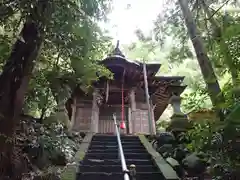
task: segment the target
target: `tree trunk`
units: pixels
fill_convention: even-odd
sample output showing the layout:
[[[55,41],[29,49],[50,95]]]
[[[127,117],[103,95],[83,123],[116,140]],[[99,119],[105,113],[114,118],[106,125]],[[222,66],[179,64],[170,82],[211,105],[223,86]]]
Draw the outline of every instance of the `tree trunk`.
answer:
[[[46,115],[47,108],[42,108],[41,111],[41,115],[39,119],[39,123],[43,123],[43,119],[45,118],[45,113]]]
[[[178,0],[181,8],[187,29],[193,45],[194,47],[198,62],[206,84],[209,95],[213,105],[217,110],[219,114],[220,119],[223,119],[222,113],[218,106],[219,105],[225,103],[224,98],[219,85],[218,81],[211,63],[206,50],[204,46],[203,41],[200,35],[199,34],[196,23],[195,23],[192,15],[188,6],[188,0]]]
[[[208,7],[204,0],[202,0],[201,3],[203,9],[209,19],[209,23],[210,22],[213,29],[214,29],[215,37],[216,41],[220,43],[220,49],[225,52],[224,57],[224,61],[227,66],[232,77],[232,82],[234,86],[237,86],[238,84],[238,73],[236,67],[235,67],[233,58],[231,54],[228,46],[222,37],[223,33],[222,34],[222,29],[216,20],[212,17],[212,13],[210,12]],[[237,97],[237,94],[236,95]]]
[[[47,7],[47,1],[39,1],[35,8],[33,8],[33,12],[28,16],[26,21],[20,33],[20,37],[13,46],[12,51],[9,58],[6,63],[0,76],[0,131],[0,172],[0,179],[6,179],[6,175],[10,179],[21,179],[21,177],[15,177],[20,174],[15,174],[14,167],[15,159],[13,156],[13,149],[15,141],[15,132],[16,126],[19,122],[19,115],[22,109],[24,98],[35,62],[42,42],[44,25],[43,21],[38,20],[45,16],[45,12]]]

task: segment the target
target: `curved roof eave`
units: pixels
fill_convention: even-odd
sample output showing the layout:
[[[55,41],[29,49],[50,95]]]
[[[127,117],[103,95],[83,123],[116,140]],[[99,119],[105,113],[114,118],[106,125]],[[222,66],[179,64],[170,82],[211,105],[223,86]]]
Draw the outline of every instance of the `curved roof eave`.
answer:
[[[131,65],[129,64],[136,66],[138,68],[142,69],[143,67],[143,63],[142,63],[138,61],[129,60],[119,55],[114,55],[110,56],[101,61],[100,63],[106,65],[113,63],[113,62],[118,60],[123,61],[118,63],[122,64],[120,63],[125,63]],[[161,64],[153,63],[155,64],[146,64],[147,69],[151,70],[151,71],[155,72],[155,74],[158,72],[161,66]]]

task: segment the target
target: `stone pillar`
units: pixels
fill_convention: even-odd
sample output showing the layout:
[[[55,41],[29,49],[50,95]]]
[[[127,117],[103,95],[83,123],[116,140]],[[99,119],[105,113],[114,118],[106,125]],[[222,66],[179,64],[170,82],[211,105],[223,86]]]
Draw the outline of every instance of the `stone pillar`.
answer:
[[[155,118],[154,114],[154,110],[153,107],[154,107],[152,103],[152,101],[150,101],[151,109],[152,117],[151,115],[152,119],[152,126],[153,134],[156,135],[156,122],[154,116]]]
[[[91,132],[96,133],[98,133],[99,117],[99,108],[97,103],[98,91],[97,89],[94,89],[93,95],[92,106],[92,110],[91,125]]]
[[[131,117],[130,121],[132,122],[128,122],[132,125],[130,126],[131,128],[130,132],[133,134],[136,133],[135,126],[136,122],[135,124],[136,117],[135,119],[136,115],[136,105],[135,96],[135,92],[133,88],[130,92],[129,97],[130,95],[130,103],[131,113]]]
[[[190,126],[190,124],[188,120],[186,115],[182,112],[180,107],[181,105],[181,97],[173,94],[171,98],[170,97],[169,102],[172,106],[173,110],[173,115],[171,117],[171,121],[169,127],[167,129],[172,131],[179,132],[185,132]]]

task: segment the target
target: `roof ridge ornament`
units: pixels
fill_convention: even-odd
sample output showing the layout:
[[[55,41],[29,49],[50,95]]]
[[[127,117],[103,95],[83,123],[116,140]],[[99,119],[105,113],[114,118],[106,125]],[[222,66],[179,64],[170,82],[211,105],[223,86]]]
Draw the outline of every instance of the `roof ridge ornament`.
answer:
[[[118,48],[116,49],[119,49],[119,42],[121,41],[117,40],[116,48],[114,49]]]
[[[117,40],[117,43],[115,48],[109,56],[120,56],[124,58],[125,58],[125,57],[119,48],[119,42],[121,41]]]

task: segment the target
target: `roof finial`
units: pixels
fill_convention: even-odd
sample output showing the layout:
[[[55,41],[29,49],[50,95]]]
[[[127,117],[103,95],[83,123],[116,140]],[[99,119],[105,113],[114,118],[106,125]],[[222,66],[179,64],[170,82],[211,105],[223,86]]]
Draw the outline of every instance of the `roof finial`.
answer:
[[[115,48],[109,56],[121,56],[121,57],[125,58],[125,57],[119,48],[119,40],[117,40],[117,43]]]
[[[119,40],[117,40],[116,49],[119,49]]]

